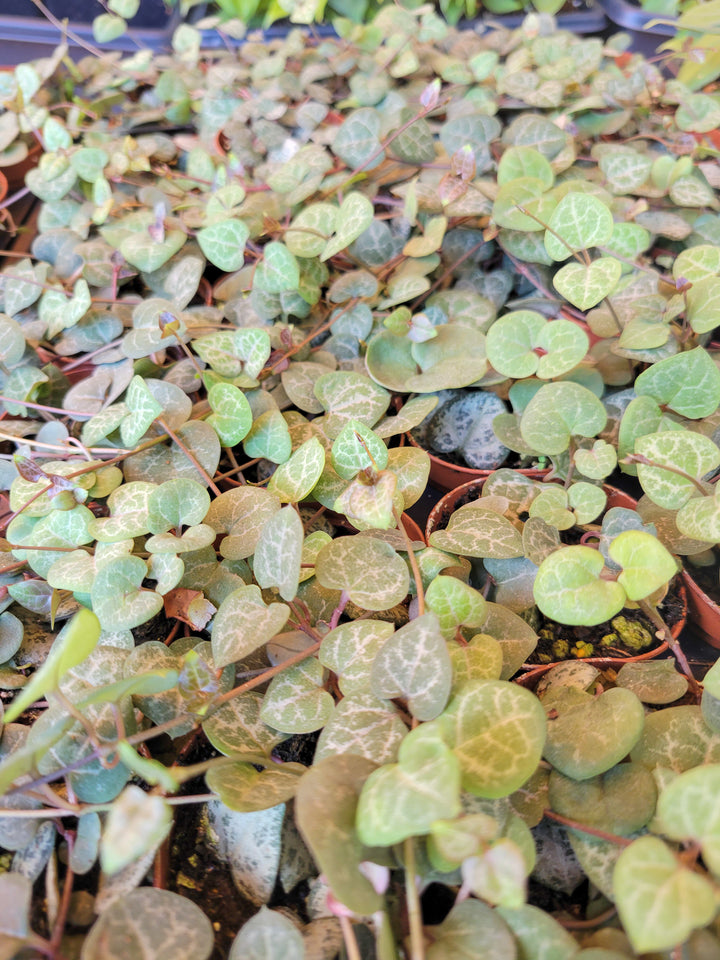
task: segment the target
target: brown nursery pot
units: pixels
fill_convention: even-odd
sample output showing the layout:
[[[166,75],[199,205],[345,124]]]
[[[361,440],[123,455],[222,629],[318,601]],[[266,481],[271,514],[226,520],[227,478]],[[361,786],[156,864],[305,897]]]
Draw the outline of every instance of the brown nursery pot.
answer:
[[[457,506],[478,499],[486,478],[482,477],[468,482],[445,494],[432,509],[428,518],[425,534],[426,543],[434,530],[443,529]],[[582,658],[587,662],[604,669],[610,666],[620,666],[625,662],[648,660],[665,653],[668,649],[668,642],[663,642],[641,654],[625,657],[594,657]],[[671,628],[672,635],[676,640],[684,628],[687,620],[689,590],[686,575],[680,575],[676,583],[676,588],[682,607],[682,616]],[[634,508],[637,502],[631,495],[619,489],[606,485],[604,488],[607,495],[607,508],[618,507]],[[523,685],[532,685],[538,677],[561,661],[557,661],[546,664],[530,665],[529,670],[516,680]],[[718,639],[715,645],[720,647],[720,608],[715,607],[718,612]]]
[[[426,450],[430,459],[430,481],[433,486],[445,492],[452,491],[468,482],[485,478],[495,470],[483,470],[459,465],[442,459]],[[518,472],[532,478],[539,479],[549,474],[549,468],[519,468]],[[424,449],[408,432],[405,436],[408,443],[420,449]]]
[[[701,635],[702,639],[715,648],[720,649],[720,607],[697,583],[685,569],[682,574],[683,581],[687,591],[689,616],[693,631]]]

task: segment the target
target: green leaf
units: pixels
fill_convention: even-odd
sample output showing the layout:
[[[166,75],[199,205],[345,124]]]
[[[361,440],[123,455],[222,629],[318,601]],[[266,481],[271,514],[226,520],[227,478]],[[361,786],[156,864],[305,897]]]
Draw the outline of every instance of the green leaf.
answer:
[[[121,896],[108,906],[93,926],[83,942],[80,960],[146,960],[148,956],[160,957],[169,950],[174,960],[207,960],[213,950],[214,934],[212,925],[201,909],[186,897],[162,889],[142,887]]]
[[[550,774],[548,797],[550,808],[557,813],[593,829],[622,836],[629,836],[642,830],[654,815],[657,798],[657,790],[653,776],[645,767],[635,763],[620,763],[601,775],[579,781],[554,770]]]
[[[112,805],[105,827],[100,848],[100,860],[104,872],[109,875],[116,873],[159,845],[169,833],[172,825],[172,812],[162,796],[146,794],[140,787],[131,784],[126,787]]]
[[[610,544],[609,553],[612,560],[623,568],[617,579],[630,600],[639,601],[668,583],[678,571],[678,564],[663,544],[652,534],[639,530],[626,530],[618,535]]]
[[[616,685],[632,690],[645,704],[667,704],[679,699],[687,692],[688,679],[676,671],[674,661],[670,659],[644,662],[632,662],[624,664],[618,673]]]
[[[210,507],[210,497],[205,488],[196,481],[188,479],[172,479],[165,482],[151,492],[147,501],[149,531],[154,534],[164,533],[170,530],[202,523]]]
[[[264,699],[260,714],[261,720],[270,726],[287,734],[308,733],[320,729],[329,719],[333,712],[334,702],[332,695],[323,689],[324,673],[322,666],[315,658],[311,657],[273,677]]]
[[[120,241],[119,249],[125,259],[133,266],[146,273],[151,273],[163,266],[169,259],[181,249],[186,241],[186,236],[183,231],[174,229],[167,230],[163,240],[155,240],[148,230],[131,232]]]
[[[460,508],[452,514],[448,527],[444,530],[433,531],[429,538],[430,545],[445,551],[471,557],[491,557],[497,559],[505,559],[523,556],[522,535],[507,518],[494,510],[476,501]]]
[[[201,250],[213,265],[226,272],[232,272],[240,269],[244,262],[244,251],[250,230],[243,220],[229,218],[205,227],[198,231],[196,237]]]
[[[151,392],[143,377],[135,375],[128,386],[125,400],[129,413],[123,420],[120,428],[122,441],[125,446],[132,447],[142,438],[152,424],[158,417],[163,415],[163,409]]]
[[[299,775],[306,769],[298,764],[284,764],[280,769],[272,768],[258,771],[252,763],[239,762],[211,768],[206,774],[206,783],[209,790],[216,794],[224,806],[232,810],[245,813],[268,809],[291,799],[295,794],[299,781]]]
[[[628,194],[633,193],[645,184],[650,175],[653,161],[651,156],[643,154],[629,147],[625,147],[615,144],[612,149],[602,153],[599,159],[599,167],[605,176],[611,189],[617,194]]]
[[[303,936],[293,922],[281,913],[263,906],[253,917],[244,924],[232,944],[227,960],[303,960],[305,953]]]
[[[243,392],[234,385],[226,383],[215,383],[209,389],[207,395],[208,401],[213,411],[206,422],[210,424],[216,432],[222,446],[227,447],[233,447],[240,443],[247,435],[252,425],[252,410]]]
[[[212,745],[224,755],[235,756],[242,754],[264,754],[269,756],[273,747],[283,739],[283,735],[269,727],[260,720],[259,713],[262,703],[262,695],[249,691],[225,703],[203,722],[203,731]]]
[[[455,639],[459,626],[480,627],[483,623],[487,614],[486,604],[481,592],[454,577],[438,575],[433,580],[426,592],[426,604],[429,610],[436,614],[442,635],[447,640]]]
[[[335,539],[321,549],[316,559],[315,576],[319,583],[328,588],[347,591],[353,603],[370,610],[382,610],[390,608],[404,599],[409,590],[409,572],[405,562],[388,543],[366,536],[354,536]]]
[[[560,294],[580,310],[585,311],[597,305],[602,300],[613,292],[622,273],[622,263],[613,257],[601,257],[586,265],[576,262],[568,263],[554,274],[553,284]]]
[[[259,415],[254,421],[243,442],[244,451],[249,458],[264,458],[278,464],[285,463],[291,455],[292,449],[292,443],[287,423],[279,410],[270,409]]]
[[[314,757],[314,763],[325,757],[346,754],[365,757],[379,764],[395,762],[399,746],[407,732],[407,728],[392,704],[366,693],[358,693],[351,696],[344,696],[329,719],[319,737]]]
[[[545,236],[545,247],[548,253],[554,260],[561,261],[565,260],[574,252],[604,245],[611,239],[613,231],[613,219],[609,208],[599,198],[587,193],[569,192],[564,195],[550,216]]]
[[[720,764],[706,764],[678,775],[661,792],[657,807],[657,815],[663,834],[671,839],[686,842],[693,841],[700,844],[705,864],[717,878],[720,867],[720,821],[715,801],[720,780]]]
[[[631,751],[641,737],[645,718],[643,707],[636,695],[624,688],[612,688],[597,696],[562,687],[560,693],[552,699],[550,707],[546,697],[545,706],[556,714],[548,727],[548,735],[543,755],[560,772],[575,780],[586,780],[604,773],[611,769]]]
[[[345,196],[337,213],[335,235],[325,244],[319,259],[324,262],[343,250],[361,235],[372,223],[374,215],[373,203],[362,193],[352,192]],[[337,151],[337,140],[334,147]]]
[[[73,326],[85,315],[91,304],[90,292],[87,282],[84,278],[79,278],[74,285],[72,297],[68,297],[64,290],[50,289],[43,292],[38,308],[38,313],[41,320],[47,324],[49,338],[54,338],[62,331]]]
[[[551,914],[533,905],[527,904],[516,909],[500,906],[495,910],[509,926],[523,956],[529,960],[542,960],[547,957],[556,960],[573,960],[579,952],[577,941]]]
[[[422,721],[432,720],[440,714],[447,702],[450,693],[452,678],[451,662],[440,627],[438,616],[431,611],[417,617],[391,635],[376,654],[371,673],[371,690],[378,698],[389,699],[401,697],[407,701],[408,707],[413,716]]]
[[[694,477],[698,481],[720,465],[720,449],[710,438],[698,433],[683,430],[652,433],[639,437],[635,442],[635,452],[652,462],[637,464],[638,477],[643,489],[655,504],[666,509],[677,510],[697,494],[697,487],[690,478]],[[671,470],[662,469],[666,465],[675,469]],[[683,471],[687,476],[680,475],[677,470]]]
[[[522,414],[520,428],[523,439],[530,447],[548,455],[562,453],[568,446],[572,436],[592,437],[604,429],[607,422],[607,413],[601,401],[586,387],[571,381],[564,381],[545,384],[535,393]]]
[[[163,606],[162,597],[153,591],[141,588],[147,573],[147,564],[138,556],[129,556],[111,560],[97,572],[91,592],[93,610],[104,629],[128,629],[146,622],[161,610]]]
[[[640,374],[635,381],[635,390],[638,396],[651,396],[660,404],[668,407],[680,415],[698,420],[711,415],[720,403],[720,372],[704,347],[696,348],[659,361],[653,364]]]
[[[631,759],[652,770],[656,767],[666,767],[677,773],[705,764],[720,762],[720,734],[712,730],[704,721],[701,708],[695,705],[682,705],[648,713],[642,736],[632,752]]]
[[[697,246],[690,247],[680,252],[673,262],[672,274],[674,279],[693,283],[706,277],[720,275],[720,252],[714,244],[702,244]]]
[[[36,700],[57,689],[64,674],[82,662],[96,647],[100,638],[101,626],[95,614],[86,609],[81,609],[57,636],[44,662],[35,672],[29,681],[17,695],[10,706],[6,708],[3,719],[5,724],[10,723],[22,714],[25,709]]]
[[[456,903],[442,924],[432,926],[432,942],[428,947],[426,953],[427,960],[475,960],[479,943],[482,947],[484,960],[506,960],[515,955],[516,948],[511,932],[499,914],[487,904],[474,898]]]
[[[192,341],[195,352],[212,367],[214,371],[223,377],[234,378],[243,377],[240,386],[253,387],[271,352],[271,344],[268,330],[248,327],[232,331],[221,331]]]
[[[350,113],[335,135],[333,141],[333,151],[350,169],[361,167],[365,170],[372,170],[384,160],[385,154],[381,147],[380,139],[381,117],[378,111],[370,107],[364,107]]]
[[[460,766],[456,758],[440,737],[439,733],[432,725],[421,725],[407,734],[400,746],[397,764],[386,764],[369,775],[361,792],[357,808],[356,825],[359,839],[368,845],[390,846],[412,836],[420,836],[429,832],[433,822],[442,817],[451,818],[460,812]]]
[[[264,644],[282,630],[290,615],[290,608],[284,604],[278,603],[265,604],[262,599],[259,587],[254,585],[240,587],[231,592],[223,601],[213,621],[212,638],[213,659],[219,668],[242,659]]]
[[[685,866],[661,839],[646,835],[636,840],[620,854],[613,875],[613,887],[620,918],[634,950],[640,953],[669,950],[685,941],[695,929],[706,926],[717,912],[713,887],[704,877]]]
[[[619,583],[601,579],[600,574],[604,566],[602,554],[589,547],[576,545],[562,548],[546,557],[540,565],[534,583],[534,596],[539,607],[546,616],[561,623],[590,626],[611,619],[624,607],[626,599],[625,591]]]
[[[327,246],[329,238],[335,230],[339,209],[332,203],[318,202],[305,205],[294,218],[285,233],[285,243],[292,254],[298,257],[307,258],[319,256]]]
[[[546,736],[545,713],[538,699],[529,690],[502,680],[478,679],[463,685],[454,697],[440,719],[444,735],[460,762],[463,788],[474,795],[491,798],[508,796],[522,785],[535,771],[540,760]]]
[[[319,760],[310,767],[300,783],[295,799],[295,814],[298,827],[336,898],[348,908],[362,915],[372,915],[382,907],[383,900],[359,869],[360,864],[371,856],[363,846],[355,830],[356,809],[361,790],[368,777],[377,766],[366,758],[350,755],[338,755]]]
[[[304,535],[303,524],[294,507],[288,505],[273,515],[264,525],[255,550],[253,568],[254,576],[261,588],[277,587],[282,598],[287,601],[294,599],[299,583],[301,558]]]
[[[295,257],[283,243],[271,240],[263,249],[263,258],[255,268],[254,283],[257,288],[268,293],[280,294],[286,291],[297,291],[300,281],[299,265]]]
[[[720,306],[720,277],[706,277],[694,282],[685,295],[687,307],[687,319],[694,332],[698,334],[707,333],[714,329],[717,325],[717,317]]]
[[[351,371],[334,371],[320,376],[315,383],[314,393],[328,415],[324,423],[325,432],[333,440],[350,420],[358,420],[370,426],[374,425],[386,412],[390,403],[391,393],[374,383],[367,377]]]
[[[561,319],[548,322],[543,315],[531,310],[512,311],[499,319],[488,330],[486,343],[488,359],[498,373],[516,378],[536,375],[542,379],[552,379],[572,370],[584,358],[589,346],[587,335],[577,324]]]
[[[127,24],[123,18],[109,13],[107,14],[102,14],[94,18],[92,23],[93,37],[97,43],[104,44],[111,42],[124,34],[127,28]]]
[[[371,669],[376,656],[383,645],[393,633],[393,624],[384,621],[368,620],[342,624],[330,631],[323,639],[318,657],[321,663],[337,675],[339,688],[345,697],[371,692]]]
[[[388,450],[382,440],[375,435],[372,429],[360,421],[352,419],[345,424],[333,442],[331,453],[333,467],[340,477],[346,480],[352,480],[359,471],[371,468],[376,471],[384,470],[388,461]]]

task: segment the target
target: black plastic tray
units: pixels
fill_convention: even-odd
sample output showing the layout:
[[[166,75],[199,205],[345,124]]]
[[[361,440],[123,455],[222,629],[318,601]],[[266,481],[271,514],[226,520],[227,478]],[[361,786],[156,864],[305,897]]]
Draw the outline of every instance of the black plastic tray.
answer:
[[[652,55],[665,38],[674,36],[676,32],[675,22],[667,22],[671,18],[662,18],[665,22],[657,22],[660,15],[646,12],[639,6],[626,0],[598,0],[609,21],[631,35],[633,41],[632,50],[647,55]]]
[[[38,12],[30,0],[0,0],[0,61],[5,65],[13,65],[49,55],[61,40],[61,34],[57,27]],[[157,51],[169,49],[173,32],[182,20],[179,9],[166,10],[161,0],[143,0],[140,12],[129,23],[129,30],[121,37],[102,45],[102,49],[134,52],[143,47]],[[105,11],[99,2],[92,5],[85,0],[70,0],[65,6],[65,0],[52,0],[48,5],[59,20],[68,17],[68,32],[84,42],[96,47],[92,32],[92,18]],[[68,43],[72,57],[77,59],[85,55],[84,47],[68,35]],[[88,11],[81,19],[71,19],[79,16],[81,10]]]

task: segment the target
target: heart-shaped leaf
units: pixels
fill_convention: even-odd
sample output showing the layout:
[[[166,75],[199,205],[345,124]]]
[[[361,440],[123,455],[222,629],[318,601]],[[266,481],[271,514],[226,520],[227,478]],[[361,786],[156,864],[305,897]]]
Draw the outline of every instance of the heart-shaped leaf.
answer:
[[[543,755],[555,767],[567,776],[577,780],[585,780],[606,772],[627,755],[638,741],[642,733],[645,719],[643,707],[637,696],[627,689],[613,688],[596,697],[573,690],[573,697],[553,698],[552,705],[557,715],[548,724],[548,735]]]
[[[459,626],[480,627],[486,618],[486,604],[481,592],[454,577],[437,575],[428,588],[425,597],[428,609],[436,614],[440,631],[446,640],[454,639]]]
[[[321,663],[337,675],[339,688],[345,697],[371,692],[371,668],[377,654],[382,646],[394,632],[392,624],[385,621],[375,620],[363,620],[342,624],[327,633],[322,642],[318,656]]]
[[[104,629],[128,629],[146,622],[163,608],[163,600],[159,594],[142,588],[142,584],[147,574],[147,565],[140,557],[128,556],[110,561],[98,571],[91,592],[91,596],[93,609]]]
[[[314,763],[326,756],[346,754],[365,757],[379,764],[395,762],[400,744],[408,731],[393,705],[366,693],[361,693],[350,696],[345,696],[335,708],[334,712],[321,733],[316,747]]]
[[[572,436],[592,437],[604,429],[607,422],[607,413],[599,398],[586,387],[570,380],[545,384],[536,392],[523,411],[520,424],[521,435],[529,446],[546,454],[560,454],[567,448]]]
[[[560,294],[566,298],[569,302],[583,311],[589,310],[613,292],[622,273],[622,263],[613,257],[600,257],[587,266],[576,262],[566,264],[556,272],[553,278],[553,284]]]
[[[400,746],[397,764],[387,764],[370,774],[361,792],[357,808],[356,825],[359,839],[368,845],[389,846],[410,837],[428,833],[433,822],[439,818],[456,816],[460,809],[460,766],[452,751],[444,743],[437,730],[430,725],[421,725],[407,735]]]
[[[374,211],[372,203],[364,194],[357,192],[350,192],[343,200],[336,218],[337,228],[335,234],[325,245],[320,256],[320,261],[326,261],[344,249],[360,236],[373,221]]]
[[[678,564],[663,544],[650,533],[639,530],[626,530],[614,539],[609,548],[609,557],[623,568],[617,580],[623,587],[629,599],[635,601],[643,599],[668,582],[678,572]]]
[[[612,618],[624,607],[626,600],[625,590],[619,583],[601,579],[600,575],[604,565],[603,557],[599,552],[589,547],[575,545],[562,548],[546,557],[541,563],[536,576],[533,590],[537,604],[545,615],[559,622],[575,625],[594,625]]]
[[[213,411],[207,421],[217,433],[222,446],[231,447],[240,443],[246,436],[252,425],[252,410],[243,392],[234,385],[225,383],[216,383],[208,389],[208,401]]]
[[[321,476],[325,465],[325,450],[317,437],[311,437],[300,445],[286,462],[277,467],[270,479],[267,489],[285,503],[296,503],[308,496]]]
[[[274,677],[265,695],[260,715],[263,722],[276,729],[288,734],[312,732],[324,726],[332,714],[334,701],[330,693],[323,689],[324,673],[322,666],[315,658],[310,658]]]
[[[282,508],[265,523],[255,549],[253,568],[255,579],[262,588],[277,587],[282,598],[288,601],[294,599],[298,588],[304,531],[301,519],[294,508],[289,505]]]
[[[717,912],[713,886],[702,876],[683,864],[664,842],[657,837],[645,836],[636,840],[620,854],[613,875],[613,886],[616,904],[625,930],[634,949],[639,953],[669,950],[685,941],[695,929],[706,926]]]
[[[159,888],[138,888],[121,896],[110,904],[95,923],[84,941],[82,950],[83,960],[137,960],[144,954],[158,956],[169,947],[175,960],[207,960],[213,950],[214,934],[212,925],[201,909],[185,897]]]
[[[537,767],[541,757],[546,735],[545,713],[538,699],[526,689],[502,680],[475,680],[464,685],[454,697],[440,719],[444,735],[460,762],[463,788],[477,796],[494,798],[507,796],[527,781]]]
[[[253,584],[233,590],[223,601],[213,621],[212,640],[213,657],[217,666],[221,667],[240,660],[261,646],[282,630],[290,615],[290,608],[284,604],[274,603],[267,605],[263,602],[259,587]]]
[[[249,236],[249,228],[243,221],[235,218],[228,218],[202,228],[196,233],[196,238],[202,251],[210,262],[221,270],[228,272],[239,270],[243,266],[245,245]]]
[[[409,572],[405,562],[388,543],[368,536],[339,537],[322,548],[316,557],[315,576],[320,584],[328,588],[347,591],[352,602],[371,610],[382,610],[390,608],[404,599],[409,590]]]
[[[450,690],[452,677],[450,660],[436,613],[429,612],[415,618],[398,630],[386,640],[376,657],[371,671],[371,690],[377,696],[384,699],[405,698],[411,713],[419,720],[427,721],[437,717],[446,705]]]
[[[286,802],[293,797],[305,768],[298,764],[285,763],[281,768],[269,768],[259,772],[252,763],[239,762],[211,768],[206,774],[207,788],[217,795],[223,805],[234,811],[247,813],[270,808]]]
[[[567,192],[552,212],[545,235],[545,247],[549,255],[556,261],[566,260],[574,252],[604,245],[611,239],[614,227],[612,214],[608,206],[596,196],[583,192]]]
[[[295,814],[298,827],[336,898],[350,909],[362,915],[372,915],[382,907],[382,898],[359,868],[361,863],[369,858],[369,852],[363,846],[355,829],[357,802],[363,785],[376,766],[371,760],[347,754],[321,759],[310,768],[301,780],[295,799]]]

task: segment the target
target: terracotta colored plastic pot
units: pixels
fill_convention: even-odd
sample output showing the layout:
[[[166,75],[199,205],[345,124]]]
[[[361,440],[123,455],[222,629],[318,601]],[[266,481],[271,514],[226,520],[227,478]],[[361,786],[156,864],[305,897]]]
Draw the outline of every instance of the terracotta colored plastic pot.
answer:
[[[687,592],[690,621],[693,631],[701,635],[702,639],[715,648],[720,649],[720,607],[697,583],[685,569],[682,575]]]
[[[8,192],[8,183],[7,179],[2,171],[0,171],[0,205],[3,201]]]
[[[466,483],[447,493],[442,497],[431,511],[427,522],[425,534],[428,542],[432,531],[445,528],[450,517],[460,505],[474,501],[479,497],[486,478],[484,477]],[[602,657],[583,658],[589,663],[602,666],[616,665],[635,660],[645,660],[655,658],[668,650],[668,644],[664,642],[643,653],[635,656],[614,658]],[[607,509],[615,507],[635,508],[637,502],[629,493],[606,485],[604,489],[607,495]],[[686,578],[680,577],[677,582],[677,591],[681,600],[683,611],[682,618],[670,629],[674,638],[678,637],[686,624],[688,607],[688,591],[686,587]],[[534,666],[528,673],[536,674],[536,669],[545,672],[557,662]],[[716,645],[720,646],[720,630],[718,631],[718,641]]]
[[[430,459],[430,482],[438,489],[446,492],[454,490],[470,481],[483,479],[490,475],[495,470],[483,470],[454,464],[426,451]],[[520,468],[518,472],[533,478],[540,479],[549,473],[549,469]],[[424,449],[408,432],[405,436],[408,443],[420,449]]]

